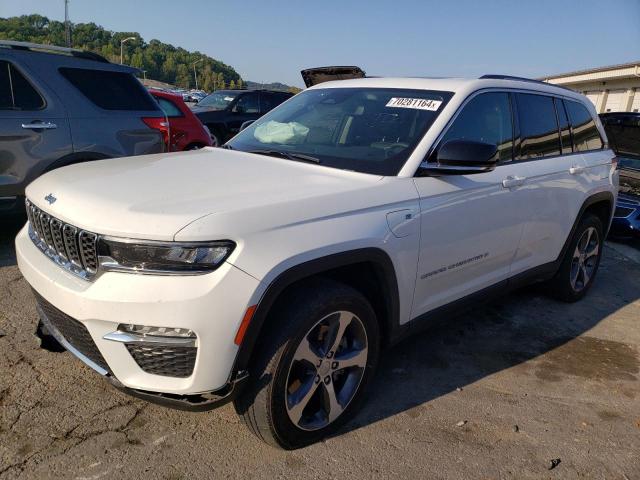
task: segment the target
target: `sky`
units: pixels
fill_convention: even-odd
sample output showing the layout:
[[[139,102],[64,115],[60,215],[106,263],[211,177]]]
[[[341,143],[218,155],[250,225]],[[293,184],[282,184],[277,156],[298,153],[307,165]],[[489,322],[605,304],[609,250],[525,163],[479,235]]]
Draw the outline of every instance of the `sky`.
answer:
[[[69,0],[71,22],[94,22],[112,31],[138,31],[147,42],[154,38],[190,50],[197,50],[233,66],[244,79],[260,82],[279,81],[302,87],[300,69],[328,65],[358,65],[370,75],[387,76],[454,76],[473,77],[493,73],[538,77],[586,68],[640,60],[640,0],[395,0],[391,1],[371,0],[272,1],[234,0]],[[64,20],[64,0],[0,0],[0,17],[38,13],[57,20]]]

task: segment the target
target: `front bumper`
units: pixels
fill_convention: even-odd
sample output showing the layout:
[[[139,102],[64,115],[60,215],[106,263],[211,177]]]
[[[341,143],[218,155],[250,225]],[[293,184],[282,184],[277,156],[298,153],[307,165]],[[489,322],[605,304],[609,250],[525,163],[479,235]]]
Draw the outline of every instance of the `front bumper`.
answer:
[[[257,302],[261,282],[226,262],[212,273],[194,276],[168,276],[140,275],[116,272],[106,272],[91,282],[79,278],[61,268],[44,255],[32,242],[25,226],[16,237],[16,251],[19,268],[30,285],[47,302],[85,327],[107,365],[93,361],[67,341],[61,342],[65,347],[98,372],[110,378],[113,383],[132,394],[149,399],[159,393],[182,404],[192,396],[211,395],[211,392],[226,392],[238,382],[233,367],[238,348],[234,339],[247,307]],[[143,371],[123,343],[107,340],[102,337],[117,330],[119,323],[189,329],[197,335],[198,349],[192,374],[184,378],[151,374]]]
[[[640,198],[634,197],[628,195],[620,194],[618,197],[611,227],[611,235],[615,237],[640,238]]]

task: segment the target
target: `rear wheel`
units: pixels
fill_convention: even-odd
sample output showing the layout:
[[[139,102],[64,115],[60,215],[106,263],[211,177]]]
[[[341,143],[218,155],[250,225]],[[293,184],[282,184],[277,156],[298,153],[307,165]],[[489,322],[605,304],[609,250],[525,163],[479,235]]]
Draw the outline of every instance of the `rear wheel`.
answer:
[[[580,222],[575,232],[563,259],[559,270],[549,284],[550,294],[561,301],[573,302],[582,298],[592,285],[599,266],[603,248],[603,228],[601,220],[593,214],[587,214]]]
[[[252,432],[271,445],[289,449],[298,448],[317,441],[335,431],[355,414],[364,391],[373,375],[379,352],[379,331],[374,311],[362,294],[348,286],[326,280],[319,280],[298,288],[288,296],[274,312],[278,327],[260,342],[262,346],[251,370],[255,375],[253,381],[235,402],[236,409]]]

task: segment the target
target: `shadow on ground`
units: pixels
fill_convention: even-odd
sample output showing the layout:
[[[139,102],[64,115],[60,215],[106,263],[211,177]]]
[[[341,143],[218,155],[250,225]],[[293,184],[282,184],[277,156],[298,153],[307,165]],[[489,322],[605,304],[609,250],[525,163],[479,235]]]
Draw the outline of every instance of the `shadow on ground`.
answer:
[[[588,379],[608,381],[627,380],[636,381],[640,368],[640,359],[632,346],[623,343],[595,338],[585,334],[604,319],[640,298],[640,266],[608,248],[595,283],[585,300],[572,304],[557,302],[543,295],[541,288],[534,286],[523,289],[424,331],[383,353],[377,376],[364,409],[339,435],[426,404],[432,400],[502,371],[515,367],[545,354],[544,362],[536,362],[535,377],[542,382],[559,382],[568,375]],[[621,268],[613,263],[625,262],[625,268]]]
[[[26,221],[26,218],[18,217],[10,217],[6,218],[0,218],[0,267],[15,265],[16,261],[14,242],[15,237]]]

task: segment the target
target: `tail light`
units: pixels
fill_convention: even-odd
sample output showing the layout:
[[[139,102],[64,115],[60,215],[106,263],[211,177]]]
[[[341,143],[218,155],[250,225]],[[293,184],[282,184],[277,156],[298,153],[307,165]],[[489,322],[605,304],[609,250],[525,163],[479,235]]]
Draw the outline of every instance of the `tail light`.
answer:
[[[170,151],[170,141],[169,122],[163,117],[143,117],[142,120],[147,126],[151,128],[159,131],[162,135],[163,142],[165,147],[165,151]]]

